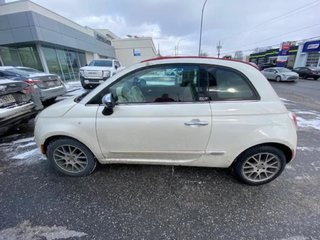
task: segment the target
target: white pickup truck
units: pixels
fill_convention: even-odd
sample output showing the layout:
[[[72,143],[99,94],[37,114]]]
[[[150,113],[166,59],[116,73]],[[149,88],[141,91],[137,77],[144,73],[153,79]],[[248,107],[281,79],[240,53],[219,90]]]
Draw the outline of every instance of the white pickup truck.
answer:
[[[117,72],[121,71],[124,67],[122,67],[119,61],[114,59],[99,59],[95,60],[92,60],[88,65],[81,68],[80,69],[80,77],[81,83],[83,88],[87,89],[92,88],[98,85],[117,73]]]

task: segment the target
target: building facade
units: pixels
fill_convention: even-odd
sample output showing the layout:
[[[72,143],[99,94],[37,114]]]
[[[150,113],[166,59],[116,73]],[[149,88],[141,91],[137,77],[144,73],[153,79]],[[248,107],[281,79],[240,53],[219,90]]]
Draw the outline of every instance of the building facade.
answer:
[[[127,67],[131,65],[147,59],[153,58],[157,56],[156,48],[155,47],[152,38],[148,37],[135,37],[131,38],[117,39],[112,40],[112,45],[115,49],[116,54],[117,58],[122,64],[123,66]]]
[[[280,55],[279,47],[275,49],[270,49],[266,51],[257,53],[254,53],[249,55],[249,62],[253,62],[258,65],[260,65],[266,63],[272,63],[276,65]],[[293,69],[295,63],[298,50],[298,46],[290,46],[286,54],[287,56],[286,61],[282,63],[284,64],[282,66]]]
[[[304,66],[313,67],[320,67],[320,39],[318,40],[307,41],[299,43],[299,45],[296,62],[294,67],[306,67]]]
[[[111,43],[111,39],[108,38],[104,32],[81,26],[76,23],[30,1],[25,0],[2,4],[0,6],[0,65],[28,66],[43,71],[58,74],[66,81],[71,80],[78,79],[79,75],[79,68],[83,66],[93,59],[100,58],[116,58],[115,50]]]

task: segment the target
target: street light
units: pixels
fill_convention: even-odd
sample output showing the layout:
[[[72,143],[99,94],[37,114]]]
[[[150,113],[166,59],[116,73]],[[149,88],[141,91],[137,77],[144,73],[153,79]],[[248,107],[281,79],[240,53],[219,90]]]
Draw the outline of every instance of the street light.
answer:
[[[179,55],[179,46],[180,42],[184,39],[183,38],[179,39],[179,40],[176,46],[176,55]]]
[[[200,57],[201,53],[201,47],[202,33],[203,18],[204,9],[207,1],[208,0],[205,0],[204,5],[203,3],[201,18],[200,32],[199,47],[199,52],[198,54]]]

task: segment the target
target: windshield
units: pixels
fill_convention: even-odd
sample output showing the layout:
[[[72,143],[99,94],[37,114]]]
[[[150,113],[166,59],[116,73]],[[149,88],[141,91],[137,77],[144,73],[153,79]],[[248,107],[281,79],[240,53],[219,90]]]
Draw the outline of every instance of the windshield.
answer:
[[[281,73],[290,72],[292,71],[286,68],[279,68],[275,70],[279,71],[277,72],[283,72]]]
[[[97,66],[108,67],[112,67],[112,61],[108,60],[94,60],[90,62],[89,66]]]
[[[91,91],[87,91],[83,93],[75,98],[74,101],[77,103],[81,101],[86,95],[89,95],[87,94]]]
[[[26,67],[22,67],[18,69],[24,71],[26,72],[37,73],[42,73],[42,72],[36,69]]]
[[[30,75],[30,72],[28,72],[24,70],[16,68],[9,68],[11,69],[7,69],[6,71],[13,74],[17,75],[26,76]]]

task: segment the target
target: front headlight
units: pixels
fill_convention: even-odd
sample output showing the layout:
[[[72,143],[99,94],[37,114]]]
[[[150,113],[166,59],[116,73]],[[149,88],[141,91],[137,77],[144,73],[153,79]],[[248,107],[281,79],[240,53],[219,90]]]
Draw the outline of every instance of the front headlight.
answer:
[[[80,76],[83,76],[84,74],[84,70],[80,70],[79,73],[80,71]]]
[[[103,77],[109,77],[110,75],[110,71],[102,71]]]

